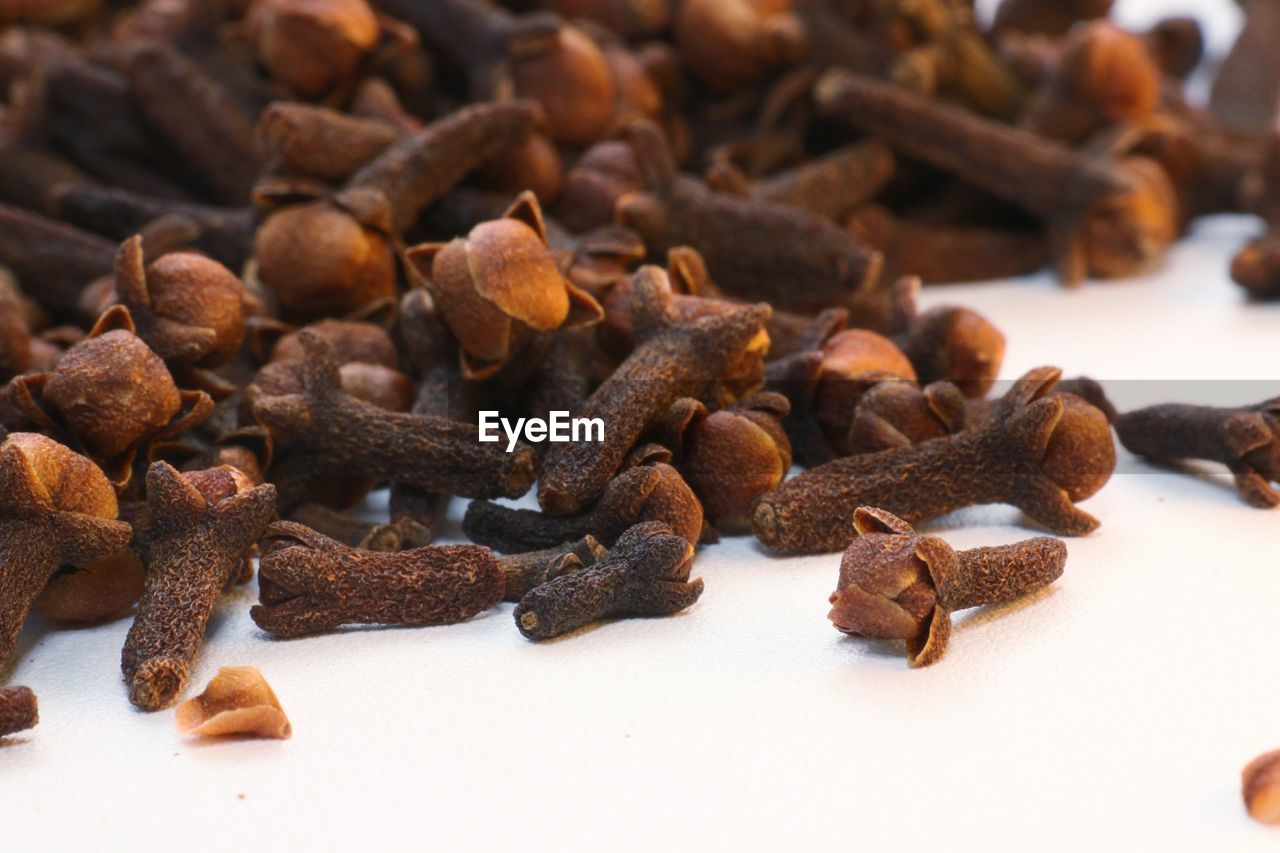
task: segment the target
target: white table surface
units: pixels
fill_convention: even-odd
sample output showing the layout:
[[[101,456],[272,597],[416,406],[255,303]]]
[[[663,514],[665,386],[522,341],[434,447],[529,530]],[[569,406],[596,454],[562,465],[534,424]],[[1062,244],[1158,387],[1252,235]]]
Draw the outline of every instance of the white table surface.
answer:
[[[825,617],[840,557],[770,558],[747,538],[703,549],[695,566],[707,589],[698,605],[675,618],[616,622],[555,642],[532,644],[516,633],[509,604],[458,627],[355,631],[286,642],[269,640],[247,617],[256,585],[221,600],[191,682],[194,693],[223,665],[258,665],[271,681],[295,727],[290,742],[191,742],[175,733],[172,711],[144,715],[129,706],[118,665],[128,620],[77,632],[30,620],[8,683],[29,685],[39,693],[41,726],[0,744],[0,850],[656,849],[660,845],[706,849],[991,850],[1059,849],[1274,850],[1280,833],[1248,821],[1240,804],[1238,771],[1254,755],[1280,745],[1280,678],[1274,661],[1280,515],[1244,506],[1220,470],[1201,478],[1154,470],[1122,452],[1117,474],[1085,507],[1104,522],[1095,535],[1070,541],[1065,577],[1033,601],[959,617],[950,648],[939,665],[910,672],[901,652],[835,632]],[[1106,381],[1128,406],[1172,398],[1253,402],[1280,392],[1280,306],[1247,305],[1225,273],[1229,256],[1256,226],[1243,218],[1206,221],[1153,276],[1067,292],[1045,278],[926,291],[925,303],[965,303],[988,315],[1009,337],[1005,376],[1045,363]],[[1005,543],[1036,534],[1009,508],[959,512],[926,527],[959,547]]]

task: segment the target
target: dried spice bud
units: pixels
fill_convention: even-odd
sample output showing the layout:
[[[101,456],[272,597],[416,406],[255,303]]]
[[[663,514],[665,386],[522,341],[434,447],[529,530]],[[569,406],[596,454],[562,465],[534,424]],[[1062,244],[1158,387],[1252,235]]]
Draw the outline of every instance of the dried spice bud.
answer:
[[[218,367],[232,360],[244,338],[247,295],[241,280],[220,264],[197,254],[182,252],[166,254],[149,264],[144,263],[142,238],[136,235],[123,243],[117,256],[115,287],[119,299],[130,311],[140,338],[169,365],[181,367]]]
[[[386,524],[365,521],[316,503],[308,503],[300,506],[290,512],[288,520],[310,528],[345,545],[362,550],[392,553],[425,546],[431,543],[431,531],[413,519],[403,517]]]
[[[1042,537],[1000,547],[985,547],[956,552],[939,537],[917,535],[907,522],[879,508],[861,507],[854,512],[853,525],[858,534],[842,556],[838,588],[829,598],[832,608],[828,616],[839,631],[863,637],[906,641],[909,664],[917,668],[937,662],[945,652],[951,631],[951,611],[1008,602],[1045,587],[1062,575],[1068,551],[1061,540]]]
[[[1002,364],[1006,343],[1004,335],[984,316],[968,308],[948,306],[941,306],[917,314],[915,299],[920,287],[919,279],[910,278],[897,282],[900,317],[896,318],[894,339],[910,361],[920,381],[927,384],[945,379],[955,384],[966,396],[977,398],[985,396],[995,382]]]
[[[781,482],[791,467],[791,446],[780,421],[790,412],[790,403],[779,393],[762,393],[743,399],[730,408],[710,413],[700,403],[683,432],[679,468],[700,500],[711,523],[722,532],[746,532],[750,530],[752,508],[757,498]]]
[[[561,154],[553,142],[545,134],[534,134],[511,147],[503,157],[491,161],[480,169],[478,175],[479,182],[486,187],[510,193],[530,192],[544,203],[553,202],[558,196],[564,183],[564,168]]]
[[[671,19],[671,0],[549,0],[548,7],[568,19],[587,19],[601,24],[623,38],[634,40],[655,36],[666,29]]]
[[[22,294],[15,283],[6,276],[0,275],[0,381],[28,371],[32,362],[32,340]]]
[[[376,44],[380,29],[375,13],[364,0],[254,0],[245,21],[246,35],[253,47],[258,60],[274,78],[287,84],[303,96],[320,96],[353,75],[362,60]]]
[[[538,333],[591,324],[604,315],[597,301],[562,276],[547,246],[546,231],[536,197],[527,191],[521,194],[502,218],[476,226],[465,238],[458,238],[447,244],[422,244],[407,251],[406,258],[428,282],[443,320],[458,340],[462,352],[463,378],[478,379],[492,375],[530,343]]]
[[[810,407],[814,416],[828,438],[838,449],[842,448],[841,440],[848,431],[859,399],[874,384],[887,380],[916,380],[916,373],[909,359],[892,341],[874,332],[861,329],[847,329],[835,333],[823,343]]]
[[[33,691],[26,687],[0,687],[0,737],[4,737],[34,728],[39,722],[37,699]]]
[[[200,695],[180,704],[175,711],[175,724],[182,734],[205,737],[240,735],[287,740],[292,734],[291,725],[275,694],[259,670],[253,667],[222,667]]]
[[[392,554],[357,551],[296,523],[282,522],[268,527],[260,569],[260,603],[250,611],[255,624],[277,637],[294,637],[356,624],[417,626],[455,624],[493,607],[503,599],[503,574],[491,550],[473,545],[433,546]]]
[[[30,433],[12,433],[0,445],[0,666],[10,658],[29,608],[61,564],[84,565],[103,559],[122,550],[128,543],[132,532],[129,524],[116,520],[118,505],[110,483],[90,460],[43,436]]]
[[[390,411],[408,412],[413,404],[414,390],[410,381],[403,373],[380,365],[357,362],[341,364],[339,371],[342,391],[352,397]],[[280,361],[267,364],[253,377],[252,392],[245,397],[246,408],[251,414],[254,401],[260,397],[271,397],[302,394],[305,388],[303,378],[304,366],[302,361]]]
[[[154,711],[171,703],[183,690],[219,593],[239,576],[251,548],[275,514],[275,489],[272,485],[253,486],[238,469],[226,468],[181,474],[163,461],[150,466],[146,477],[147,511],[135,529],[133,544],[147,568],[146,588],[122,652],[122,670],[129,687],[129,700],[142,710]]]
[[[1271,300],[1280,299],[1280,233],[1269,232],[1262,237],[1251,241],[1236,254],[1231,263],[1230,274],[1233,280],[1243,288],[1251,298],[1261,300]]]
[[[125,549],[116,555],[81,566],[63,566],[53,576],[32,605],[32,610],[43,617],[64,622],[88,624],[119,616],[127,612],[142,596],[145,585],[145,569],[137,555],[130,549]]]
[[[374,323],[359,321],[325,319],[304,327],[311,334],[317,335],[328,343],[340,364],[362,363],[393,368],[397,367],[399,358],[395,343],[386,329]],[[291,331],[278,339],[272,347],[268,361],[273,363],[288,361],[300,362],[306,359],[306,352],[300,340],[299,331]]]
[[[1268,508],[1280,505],[1280,491],[1270,484],[1280,482],[1280,397],[1252,406],[1222,408],[1176,404],[1158,405],[1120,415],[1114,424],[1120,441],[1130,452],[1158,462],[1170,462],[1183,459],[1209,460],[1227,465],[1232,471],[1238,491],[1254,507]]]
[[[1094,494],[1107,482],[1115,466],[1115,451],[1109,423],[1101,412],[1076,398],[1048,396],[1058,371],[1049,369],[1049,378],[1035,370],[1010,392],[1008,412],[991,421],[949,436],[911,446],[832,461],[788,480],[760,499],[753,520],[756,537],[773,550],[815,554],[843,549],[854,536],[850,518],[858,506],[879,506],[913,524],[968,505],[1010,503],[1058,535],[1084,535],[1097,527],[1097,520],[1072,505]]]
[[[1192,17],[1176,16],[1162,19],[1144,34],[1144,44],[1164,75],[1175,80],[1184,81],[1191,76],[1204,58],[1206,47],[1205,34],[1199,21]]]
[[[804,55],[804,27],[793,13],[791,0],[685,0],[678,5],[674,23],[674,38],[683,60],[704,85],[719,92],[732,92],[747,88],[761,80],[770,72],[794,63]]]
[[[42,428],[69,434],[84,444],[118,485],[124,486],[131,476],[130,466],[141,444],[175,435],[202,423],[212,411],[212,400],[203,391],[180,392],[163,361],[135,333],[128,309],[118,306],[105,312],[87,336],[65,353],[52,373],[16,377],[10,386],[14,402]]]
[[[576,233],[612,223],[616,202],[629,193],[644,189],[644,177],[634,148],[623,140],[608,140],[596,144],[584,152],[566,174],[564,187],[556,203],[555,214],[564,225]]]
[[[617,219],[640,233],[651,252],[664,252],[686,244],[702,254],[711,276],[724,291],[742,299],[764,299],[781,309],[810,312],[845,302],[877,280],[882,257],[850,232],[824,217],[790,205],[769,203],[715,192],[698,179],[679,173],[661,131],[651,123],[639,122],[629,127],[629,138],[637,151],[646,189],[623,197],[616,204]]]
[[[562,575],[582,570],[602,561],[608,555],[608,549],[593,537],[588,535],[577,541],[542,550],[501,557],[497,560],[505,578],[503,601],[518,602],[531,590]]]
[[[259,396],[254,403],[255,416],[290,451],[271,475],[281,487],[280,506],[293,506],[301,496],[292,492],[310,478],[323,475],[351,475],[383,478],[420,487],[428,491],[471,497],[518,497],[527,491],[533,479],[533,453],[525,446],[510,454],[498,443],[480,443],[478,426],[443,419],[386,411],[351,397],[342,390],[340,371],[331,347],[315,333],[303,329],[298,338],[308,356],[302,367],[303,393],[276,397]]]
[[[704,589],[702,579],[689,580],[694,551],[693,545],[658,521],[634,526],[623,533],[604,560],[591,567],[559,577],[528,592],[515,608],[514,617],[520,632],[529,640],[543,640],[561,635],[606,618],[628,616],[642,617],[671,615],[687,608],[697,601]]]
[[[880,281],[897,281],[907,275],[915,276],[925,284],[982,282],[1029,275],[1042,269],[1049,262],[1049,245],[1039,230],[985,227],[962,224],[938,224],[897,217],[886,208],[872,205],[858,211],[847,224],[872,246],[883,253],[885,259]]]
[[[1154,161],[1130,156],[1119,160],[1073,151],[1025,130],[1005,126],[869,78],[838,70],[825,73],[813,90],[821,115],[852,122],[891,142],[895,147],[1045,218],[1060,278],[1069,285],[1078,283],[1087,274],[1111,278],[1131,274],[1157,263],[1177,234],[1179,214],[1176,195],[1166,173]]]
[[[30,295],[42,304],[55,311],[77,314],[82,291],[87,284],[110,272],[115,249],[111,241],[66,224],[45,218],[34,213],[0,204],[0,265],[6,266],[19,281],[41,283]]]
[[[1277,35],[1280,31],[1280,6],[1270,0],[1242,0],[1241,5],[1245,19],[1234,45],[1218,67],[1210,93],[1209,111],[1218,122],[1234,131],[1265,132],[1272,128],[1280,112],[1280,78],[1276,73],[1277,54],[1274,48]]]
[[[280,166],[288,172],[329,181],[342,181],[381,154],[403,135],[399,130],[382,122],[355,116],[327,108],[289,101],[270,103],[258,117],[257,137],[266,154],[277,159]]]
[[[1142,38],[1105,21],[1098,21],[1076,29],[1069,35],[1056,71],[1042,87],[1041,93],[1023,120],[1023,126],[1047,137],[1071,143],[1079,142],[1106,126],[1125,123],[1142,124],[1157,110],[1161,100],[1162,75]]]
[[[1250,762],[1242,772],[1242,795],[1247,810],[1251,817],[1260,822],[1270,824],[1280,824],[1280,749],[1262,755]]]
[[[841,444],[852,455],[873,453],[888,449],[908,446],[958,433],[968,426],[968,414],[964,396],[956,386],[949,382],[933,382],[922,389],[911,382],[886,380],[877,383],[865,392],[858,401],[847,436]]]
[[[603,441],[554,444],[548,452],[539,481],[539,501],[544,510],[555,515],[576,515],[601,495],[638,439],[678,398],[689,396],[709,402],[724,391],[724,377],[742,377],[742,360],[758,361],[762,372],[763,349],[768,347],[763,325],[771,312],[767,305],[743,306],[725,314],[683,323],[675,319],[668,277],[658,267],[646,266],[636,273],[633,285],[632,324],[641,343],[576,413],[579,417],[608,419]]]
[[[871,201],[886,187],[895,172],[895,160],[891,148],[876,140],[868,140],[840,148],[786,171],[753,181],[729,158],[715,159],[706,176],[708,184],[718,190],[732,192],[761,201],[801,207],[834,220],[840,220]]]
[[[626,529],[642,522],[659,521],[692,543],[701,537],[704,521],[701,503],[678,470],[671,465],[670,451],[655,445],[644,445],[632,454],[632,466],[611,480],[598,501],[585,512],[570,516],[554,515],[512,508],[486,501],[476,501],[469,505],[463,521],[463,532],[469,539],[506,553],[516,553],[548,548],[590,535],[605,545],[612,545]]]

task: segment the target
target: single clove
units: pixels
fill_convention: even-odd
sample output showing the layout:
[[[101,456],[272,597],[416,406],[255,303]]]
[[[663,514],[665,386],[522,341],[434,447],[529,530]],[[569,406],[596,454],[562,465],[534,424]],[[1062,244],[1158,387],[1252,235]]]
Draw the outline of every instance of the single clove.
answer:
[[[983,547],[956,552],[939,537],[917,535],[908,523],[881,508],[859,507],[853,514],[853,524],[857,535],[842,556],[837,590],[829,598],[832,607],[828,617],[840,631],[862,637],[906,641],[910,667],[923,667],[939,661],[947,648],[951,632],[951,612],[1011,601],[1045,587],[1062,575],[1068,553],[1063,541],[1045,536],[999,547]]]
[[[578,571],[601,562],[608,555],[608,549],[592,536],[587,535],[578,540],[542,550],[499,557],[498,562],[504,576],[504,601],[519,602],[529,591],[562,575]]]
[[[37,697],[29,687],[0,687],[0,738],[34,728],[39,722]]]

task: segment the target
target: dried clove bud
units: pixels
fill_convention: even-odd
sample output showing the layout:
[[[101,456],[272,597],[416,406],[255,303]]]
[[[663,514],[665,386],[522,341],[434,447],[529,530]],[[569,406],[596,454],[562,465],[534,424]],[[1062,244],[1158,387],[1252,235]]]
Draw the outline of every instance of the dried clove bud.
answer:
[[[715,192],[697,178],[679,173],[662,132],[650,122],[638,122],[629,127],[629,140],[635,146],[646,190],[621,197],[616,204],[615,218],[639,232],[651,252],[665,252],[685,244],[700,252],[714,281],[726,292],[742,299],[763,299],[782,309],[810,313],[848,300],[877,280],[883,258],[855,235],[822,216],[800,208]]]
[[[394,482],[416,485],[427,491],[470,497],[518,497],[527,491],[533,480],[533,453],[527,446],[509,454],[498,443],[478,443],[478,426],[440,418],[386,411],[344,393],[333,349],[317,334],[303,329],[298,338],[307,356],[302,369],[303,393],[276,397],[260,396],[254,402],[254,414],[290,451],[271,475],[282,486],[281,507],[288,507],[298,502],[297,488],[316,475],[345,475],[386,478]]]
[[[857,535],[842,557],[837,590],[830,597],[830,618],[837,629],[849,634],[872,638],[906,641],[909,664],[914,667],[928,666],[941,658],[950,639],[952,611],[1011,601],[1047,586],[1062,575],[1068,551],[1061,540],[1041,537],[1002,547],[985,547],[956,552],[939,537],[917,535],[907,522],[877,507],[860,507],[854,512],[853,523]]]
[[[27,687],[0,687],[0,738],[34,728],[39,722],[37,699],[33,691]]]
[[[380,155],[403,135],[399,130],[382,122],[355,116],[332,109],[290,101],[281,101],[268,105],[258,117],[257,135],[264,152],[277,159],[280,166],[287,172],[328,181],[342,181]]]
[[[142,237],[134,236],[123,243],[117,256],[115,285],[118,298],[130,311],[140,338],[171,367],[221,367],[233,358],[244,339],[247,295],[242,282],[223,265],[197,254],[182,252],[165,254],[148,265],[144,263]]]
[[[683,60],[704,85],[721,92],[734,92],[755,84],[771,72],[796,62],[803,56],[805,35],[802,22],[792,12],[792,0],[684,0],[677,7],[674,23],[674,38]]]
[[[1252,818],[1260,822],[1270,824],[1280,824],[1280,749],[1258,756],[1246,766],[1242,772],[1242,794],[1247,811]]]
[[[1184,459],[1209,460],[1227,465],[1233,473],[1237,490],[1248,503],[1261,509],[1280,505],[1280,491],[1270,484],[1280,482],[1280,397],[1256,405],[1231,408],[1170,404],[1154,406],[1120,415],[1114,424],[1122,444],[1133,453],[1161,463]]]
[[[566,173],[564,187],[556,203],[555,214],[566,227],[575,232],[586,231],[613,223],[616,202],[629,193],[641,191],[644,187],[644,179],[634,147],[623,140],[608,140],[599,143],[586,150]]]
[[[604,441],[554,444],[548,452],[539,481],[539,501],[544,510],[556,515],[575,515],[600,496],[639,437],[680,397],[692,397],[710,402],[725,391],[724,378],[744,376],[742,361],[757,362],[761,371],[767,337],[763,328],[771,310],[766,305],[742,306],[727,313],[690,322],[677,322],[672,307],[672,293],[666,276],[660,268],[647,265],[634,275],[631,322],[641,343],[575,414],[587,418],[608,418]]]
[[[692,543],[701,537],[704,520],[703,509],[698,499],[677,469],[672,467],[670,450],[654,445],[644,445],[631,455],[632,466],[611,480],[601,496],[590,509],[577,515],[563,516],[510,508],[487,501],[476,501],[469,505],[463,521],[463,532],[470,539],[508,554],[548,548],[589,535],[606,545],[612,545],[627,528],[642,522],[659,521]]]
[[[968,426],[968,413],[964,396],[956,386],[946,381],[931,383],[922,389],[911,382],[886,380],[877,383],[866,391],[857,402],[848,435],[841,444],[852,455],[873,453],[892,448],[904,447],[958,433]]]
[[[278,637],[294,637],[355,624],[419,626],[451,624],[464,621],[502,601],[504,575],[490,549],[472,545],[433,546],[392,554],[357,551],[296,523],[278,522],[267,529],[260,567],[260,603],[249,614],[260,627]]]
[[[19,376],[10,385],[13,400],[28,418],[47,430],[71,436],[83,444],[119,486],[126,486],[131,476],[131,464],[141,445],[178,434],[203,422],[212,411],[212,400],[204,391],[180,392],[163,361],[136,335],[129,311],[120,305],[105,312],[87,336],[65,353],[51,373]]]
[[[790,404],[784,396],[774,393],[761,393],[743,399],[730,408],[710,413],[696,400],[678,439],[680,455],[679,468],[702,504],[711,523],[721,532],[736,533],[750,531],[751,511],[758,497],[783,481],[791,466],[791,446],[780,421],[790,412]]]
[[[702,579],[688,580],[695,550],[689,542],[659,522],[651,522],[634,526],[621,535],[605,559],[591,567],[559,577],[528,592],[515,608],[514,617],[520,632],[530,640],[543,640],[561,635],[609,617],[670,615],[685,609],[697,601],[703,590]]]
[[[372,50],[378,40],[380,28],[376,15],[364,0],[254,0],[245,21],[246,36],[253,47],[258,60],[274,78],[287,84],[303,96],[320,96],[352,76],[365,56]]]
[[[71,623],[88,624],[119,616],[127,612],[142,596],[145,586],[145,569],[137,555],[129,548],[114,555],[82,566],[63,566],[53,576],[32,605],[32,610],[45,618]]]
[[[61,564],[84,565],[106,558],[126,548],[132,532],[128,523],[116,520],[118,508],[115,492],[99,468],[88,459],[37,433],[12,433],[0,445],[0,666],[10,658],[29,609]]]
[[[602,561],[608,555],[608,549],[592,536],[588,535],[579,540],[537,551],[511,555],[497,558],[504,577],[504,601],[518,602],[531,590],[562,575],[582,570]]]
[[[501,219],[484,223],[471,230],[467,238],[457,238],[447,244],[421,244],[407,251],[406,258],[430,285],[443,319],[458,340],[461,349],[464,379],[481,379],[493,374],[527,346],[538,333],[596,323],[604,314],[595,299],[562,276],[547,246],[546,231],[537,199],[531,192],[522,193]]]
[[[915,297],[920,287],[919,279],[909,278],[897,282],[900,310],[905,316],[897,318],[894,339],[910,361],[920,382],[950,381],[967,396],[980,399],[992,388],[1002,366],[1006,342],[1004,335],[984,316],[968,308],[948,306],[940,306],[921,313],[916,312]]]
[[[275,694],[259,670],[254,667],[222,667],[200,695],[180,704],[175,711],[175,723],[181,733],[194,736],[209,737],[240,735],[287,740],[292,734],[291,726]]]
[[[1055,368],[1031,372],[1006,395],[1007,408],[998,418],[960,433],[911,446],[832,461],[786,481],[760,499],[753,520],[756,537],[773,550],[816,554],[843,549],[854,535],[850,519],[857,506],[879,506],[911,523],[933,518],[956,509],[976,504],[1007,503],[1016,506],[1037,522],[1059,535],[1082,535],[1095,529],[1099,522],[1073,505],[1097,492],[1108,480],[1115,466],[1115,451],[1109,423],[1101,412],[1078,398],[1048,396],[1059,373]]]
[[[270,485],[254,486],[238,469],[226,468],[181,474],[163,461],[151,464],[146,477],[147,511],[135,529],[133,544],[147,568],[146,588],[122,652],[122,670],[129,687],[129,700],[143,710],[154,711],[171,703],[182,692],[203,639],[205,627],[220,592],[238,577],[251,548],[275,513],[275,488]]]

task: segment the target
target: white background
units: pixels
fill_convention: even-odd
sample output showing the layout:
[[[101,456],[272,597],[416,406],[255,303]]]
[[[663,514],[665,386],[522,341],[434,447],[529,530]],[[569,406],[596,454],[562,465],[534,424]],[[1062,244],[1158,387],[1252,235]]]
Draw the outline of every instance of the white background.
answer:
[[[1249,822],[1240,804],[1238,772],[1253,755],[1280,745],[1275,616],[1280,589],[1276,513],[1245,507],[1220,471],[1198,478],[1154,470],[1123,454],[1116,477],[1084,507],[1104,522],[1097,534],[1071,542],[1065,578],[1030,603],[959,617],[948,653],[934,668],[910,672],[900,651],[842,636],[825,619],[839,555],[784,560],[767,557],[747,538],[703,549],[694,571],[707,581],[702,601],[675,619],[615,622],[540,646],[519,637],[508,604],[462,626],[411,630],[360,630],[290,642],[269,640],[248,619],[253,586],[221,601],[191,684],[200,690],[220,665],[256,665],[268,676],[295,725],[292,741],[195,743],[176,735],[171,711],[145,715],[130,708],[118,665],[128,620],[87,631],[64,631],[32,619],[7,683],[33,686],[44,718],[36,730],[0,744],[0,849],[73,849],[654,849],[658,844],[704,848],[1036,850],[1052,849],[1275,850],[1280,833]],[[1254,384],[1181,384],[1182,397],[1234,396],[1246,403],[1280,392],[1280,307],[1246,305],[1225,272],[1230,255],[1256,226],[1243,218],[1205,222],[1157,275],[1066,292],[1046,278],[927,291],[925,302],[969,304],[989,316],[1010,337],[1005,376],[1045,363],[1116,383],[1128,404],[1156,403],[1161,387],[1123,380],[1256,380]],[[926,527],[961,548],[1034,536],[1012,509],[988,508],[953,515]],[[1145,21],[1147,9],[1223,10],[1212,31],[1229,43],[1235,13],[1229,3],[1121,3],[1124,21]]]

